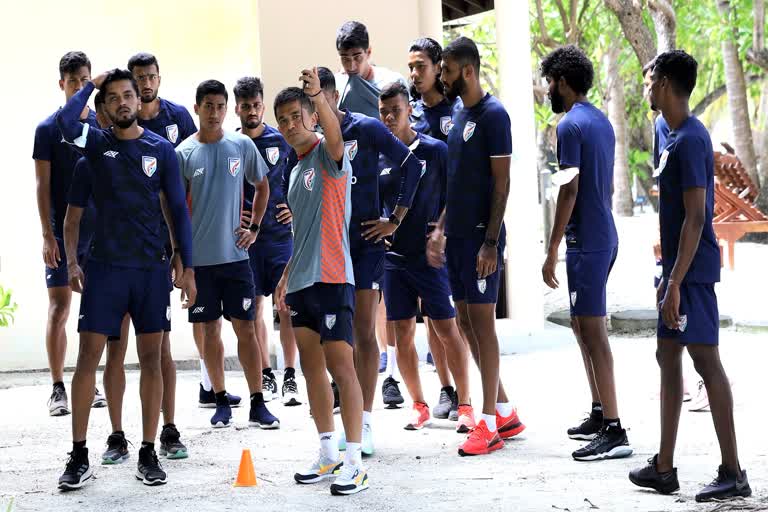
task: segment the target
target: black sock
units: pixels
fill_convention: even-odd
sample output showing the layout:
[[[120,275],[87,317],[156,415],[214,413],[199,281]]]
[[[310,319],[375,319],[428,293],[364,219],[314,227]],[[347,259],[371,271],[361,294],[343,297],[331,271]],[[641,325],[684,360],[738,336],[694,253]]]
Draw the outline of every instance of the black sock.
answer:
[[[53,382],[53,387],[54,389],[59,388],[62,390],[65,390],[65,386],[63,382],[64,381]]]
[[[217,406],[224,405],[229,405],[229,400],[227,396],[226,390],[222,390],[222,391],[215,393],[215,397],[216,403]]]
[[[270,377],[274,377],[271,367],[267,367],[262,370],[263,375],[269,376]]]
[[[143,441],[141,447],[142,450],[145,450],[154,451],[154,442],[149,442]]]
[[[251,403],[253,405],[263,404],[264,402],[263,393],[259,392],[257,392],[250,395]]]
[[[288,378],[294,378],[295,376],[295,369],[292,367],[286,367],[284,371],[284,380]]]
[[[592,402],[591,416],[595,419],[599,421],[603,420],[603,411],[602,404],[599,402]]]
[[[452,396],[454,393],[455,392],[453,386],[451,386],[449,385],[442,388],[441,390],[446,392],[449,396]]]
[[[86,440],[77,442],[73,441],[73,452],[81,452],[86,450]]]
[[[607,427],[615,428],[620,430],[622,428],[621,426],[620,419],[618,418],[613,419],[605,418],[603,420],[603,425]]]
[[[123,437],[125,437],[124,431],[120,430],[119,431],[115,431],[114,430],[113,435],[119,435]]]
[[[175,428],[176,427],[174,423],[170,423],[163,425],[162,429],[171,428],[171,427]]]

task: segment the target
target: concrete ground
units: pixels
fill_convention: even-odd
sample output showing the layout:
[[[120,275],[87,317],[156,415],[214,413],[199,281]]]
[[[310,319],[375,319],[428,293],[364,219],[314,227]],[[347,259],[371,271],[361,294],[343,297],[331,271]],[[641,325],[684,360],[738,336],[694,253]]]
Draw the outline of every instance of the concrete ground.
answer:
[[[768,495],[763,488],[768,476],[768,444],[765,440],[764,413],[766,378],[762,368],[768,355],[763,335],[730,329],[722,331],[722,356],[734,386],[737,428],[742,465],[748,470],[755,497],[725,506],[695,504],[694,494],[715,476],[719,454],[709,413],[682,413],[676,463],[683,489],[675,496],[662,496],[631,486],[626,473],[656,453],[658,439],[658,371],[654,359],[655,340],[648,338],[613,338],[622,419],[636,454],[623,460],[583,463],[572,461],[570,454],[580,443],[566,439],[565,429],[582,419],[590,402],[579,353],[566,335],[540,349],[502,358],[502,375],[528,429],[500,451],[485,457],[459,458],[456,449],[462,437],[453,431],[454,423],[437,419],[432,427],[416,432],[404,431],[409,409],[384,410],[379,396],[374,414],[375,455],[367,460],[371,489],[353,497],[331,497],[327,485],[299,486],[292,481],[293,472],[314,458],[319,443],[305,403],[299,407],[270,406],[283,423],[280,431],[247,429],[247,408],[235,409],[235,428],[213,431],[207,422],[212,411],[196,408],[198,372],[179,372],[176,422],[190,451],[190,459],[164,462],[170,478],[167,486],[147,488],[134,478],[137,447],[132,447],[129,462],[117,467],[94,466],[96,478],[80,491],[61,494],[55,487],[71,446],[70,417],[49,418],[45,404],[51,387],[46,374],[16,374],[10,387],[0,390],[0,502],[3,512],[13,498],[13,510],[196,510],[247,509],[292,511],[355,510],[385,511],[460,510],[478,506],[485,511],[671,511],[768,510]],[[137,372],[129,372],[125,408],[127,437],[138,445],[141,438]],[[92,463],[97,463],[110,429],[106,409],[92,411],[89,436]],[[251,448],[259,487],[233,488],[242,448]],[[421,374],[429,400],[436,400],[439,390],[436,374],[425,367]],[[246,395],[243,374],[228,372],[228,390]],[[473,398],[480,403],[479,377],[473,367]]]

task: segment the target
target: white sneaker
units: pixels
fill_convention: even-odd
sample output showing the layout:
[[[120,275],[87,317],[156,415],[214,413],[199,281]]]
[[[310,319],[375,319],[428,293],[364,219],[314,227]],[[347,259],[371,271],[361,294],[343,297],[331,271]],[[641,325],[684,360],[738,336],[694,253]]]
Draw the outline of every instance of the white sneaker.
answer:
[[[321,450],[317,460],[313,463],[311,467],[304,471],[297,472],[294,476],[295,481],[300,484],[311,484],[319,482],[323,480],[335,477],[343,464],[340,458],[335,460],[325,457]]]
[[[48,402],[49,412],[50,416],[61,416],[71,414],[68,405],[68,397],[65,388],[54,387]]]
[[[276,382],[274,382],[274,390],[273,387],[273,381],[267,374],[262,374],[262,393],[264,402],[269,402],[275,398],[277,398],[274,392],[276,389]]]
[[[695,396],[688,407],[688,410],[692,412],[701,412],[709,410],[709,404],[707,391],[705,386],[703,380],[700,380],[697,385],[698,386],[698,390]]]
[[[92,404],[92,408],[103,408],[107,406],[107,401],[104,395],[100,392],[98,388],[95,389],[94,398]]]
[[[302,404],[299,397],[298,388],[295,378],[291,377],[286,377],[288,378],[284,378],[282,389],[283,398],[282,402],[284,406],[297,406]]]
[[[374,451],[374,446],[372,433],[372,429],[370,424],[364,423],[362,429],[362,437],[361,450],[363,455],[369,456],[373,455]]]
[[[331,495],[348,495],[357,493],[369,488],[367,473],[361,464],[347,465],[346,464],[341,467],[341,470],[335,481],[331,486]]]

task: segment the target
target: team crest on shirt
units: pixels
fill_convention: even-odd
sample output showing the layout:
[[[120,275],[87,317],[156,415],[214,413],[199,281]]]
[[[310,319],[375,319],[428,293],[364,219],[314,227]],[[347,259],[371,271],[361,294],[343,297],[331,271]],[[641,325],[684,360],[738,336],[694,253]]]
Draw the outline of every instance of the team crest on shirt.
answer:
[[[315,178],[315,171],[313,167],[303,172],[303,185],[308,191],[312,191],[313,189]]]
[[[243,298],[242,302],[242,306],[244,311],[248,311],[250,308],[252,303],[252,299],[248,298]]]
[[[475,122],[468,121],[470,122],[467,122],[464,128],[463,135],[463,140],[466,142],[471,138],[475,131],[476,126]]]
[[[447,135],[453,125],[451,116],[442,116],[440,119],[440,128],[441,132],[445,135]]]
[[[271,164],[269,165],[275,165],[279,158],[279,147],[269,147],[268,149],[267,147],[265,152],[267,157],[267,161]]]
[[[350,161],[354,160],[354,159],[358,152],[358,140],[351,140],[353,141],[348,141],[344,143],[346,153]]]
[[[477,281],[477,287],[479,291],[481,294],[485,294],[487,288],[487,284],[486,279],[480,279],[478,280]]]
[[[166,126],[166,131],[168,140],[173,144],[178,140],[179,132],[177,124],[174,124]]]
[[[331,314],[329,315],[325,315],[325,325],[327,329],[332,329],[334,326],[336,322],[336,316],[335,314]]]
[[[663,171],[666,165],[669,155],[669,150],[665,149],[660,156],[659,164],[658,168],[654,170],[653,175],[654,178],[658,177]]]
[[[570,293],[570,296],[571,306],[575,307],[577,299],[577,293],[578,292],[574,291]]]
[[[423,177],[426,172],[427,168],[427,162],[424,160],[419,160],[419,161],[421,165],[421,173],[420,177]]]
[[[239,158],[230,157],[228,160],[228,166],[230,174],[235,178],[238,174],[241,166],[241,159]]]
[[[152,177],[155,172],[156,172],[157,168],[157,158],[148,156],[142,156],[142,167],[143,171],[148,177]]]

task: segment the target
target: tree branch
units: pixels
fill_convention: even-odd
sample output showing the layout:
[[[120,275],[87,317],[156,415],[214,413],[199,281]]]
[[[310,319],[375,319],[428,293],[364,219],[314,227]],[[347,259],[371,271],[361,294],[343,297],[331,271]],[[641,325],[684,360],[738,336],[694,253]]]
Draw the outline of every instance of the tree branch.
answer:
[[[605,4],[616,16],[621,26],[626,39],[631,45],[639,61],[642,67],[655,57],[657,48],[649,28],[643,23],[641,6],[631,0],[604,0]]]
[[[752,47],[754,51],[759,52],[763,51],[765,48],[764,31],[765,33],[765,5],[764,0],[753,0],[753,13],[754,17],[753,30],[753,43]]]
[[[569,22],[567,13],[563,4],[561,0],[554,0],[557,7],[563,23],[564,31],[567,34],[570,30]]]
[[[676,45],[676,15],[670,0],[648,0],[648,5],[657,35],[657,39],[658,53],[675,49]]]
[[[705,112],[707,108],[721,97],[727,92],[726,85],[722,84],[709,93],[692,109],[691,113],[696,116],[700,116]],[[748,85],[759,81],[765,78],[766,74],[750,74],[745,76],[745,80]]]
[[[552,38],[550,36],[547,29],[543,14],[542,4],[542,0],[536,0],[537,19],[540,31],[540,36],[533,42],[537,42],[545,46],[553,49],[558,46],[557,42]]]
[[[582,8],[580,12],[578,18],[578,22],[580,26],[581,24],[584,16],[590,4],[590,0],[584,0],[584,3],[582,4]]]

